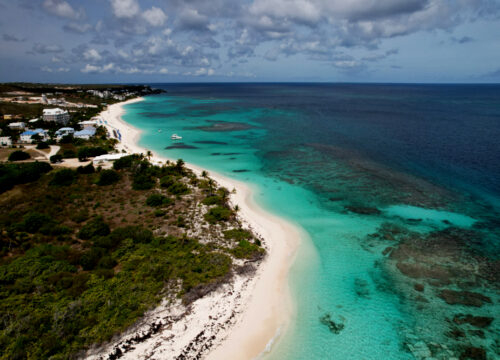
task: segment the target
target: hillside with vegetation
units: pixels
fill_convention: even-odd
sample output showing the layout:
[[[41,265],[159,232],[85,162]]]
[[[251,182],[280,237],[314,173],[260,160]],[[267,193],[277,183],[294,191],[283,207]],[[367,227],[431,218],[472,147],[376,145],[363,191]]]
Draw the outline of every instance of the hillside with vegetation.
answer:
[[[112,169],[94,168],[91,164],[74,169],[53,167],[47,163],[0,163],[0,300],[0,359],[62,359],[75,358],[91,345],[102,343],[131,326],[148,310],[159,304],[162,299],[180,300],[188,304],[216,289],[220,284],[230,281],[233,273],[245,271],[266,254],[259,239],[240,223],[236,210],[228,203],[229,189],[219,188],[204,172],[201,177],[184,167],[182,160],[162,166],[154,166],[143,156],[131,155],[116,161]]]

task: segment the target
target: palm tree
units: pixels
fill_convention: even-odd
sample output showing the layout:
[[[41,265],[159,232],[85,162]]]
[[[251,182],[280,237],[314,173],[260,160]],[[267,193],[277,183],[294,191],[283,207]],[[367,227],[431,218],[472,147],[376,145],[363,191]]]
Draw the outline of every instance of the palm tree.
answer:
[[[206,179],[208,176],[208,172],[204,170],[203,170],[201,174],[202,177]]]
[[[213,195],[213,191],[214,189],[215,183],[213,179],[209,178],[207,183],[209,188],[209,195],[211,196]]]
[[[146,154],[146,156],[148,159],[149,161],[152,156],[152,153],[149,149]]]
[[[234,211],[237,212],[240,210],[239,206],[237,205],[234,206]]]
[[[185,164],[183,160],[182,159],[178,159],[175,166],[178,172],[182,173],[184,165]]]

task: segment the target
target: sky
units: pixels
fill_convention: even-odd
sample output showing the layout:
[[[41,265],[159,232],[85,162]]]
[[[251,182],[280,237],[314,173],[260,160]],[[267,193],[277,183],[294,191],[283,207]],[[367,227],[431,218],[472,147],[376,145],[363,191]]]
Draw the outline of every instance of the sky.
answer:
[[[0,81],[22,81],[72,83],[189,82],[353,82],[500,83],[500,0],[78,0],[0,0]]]

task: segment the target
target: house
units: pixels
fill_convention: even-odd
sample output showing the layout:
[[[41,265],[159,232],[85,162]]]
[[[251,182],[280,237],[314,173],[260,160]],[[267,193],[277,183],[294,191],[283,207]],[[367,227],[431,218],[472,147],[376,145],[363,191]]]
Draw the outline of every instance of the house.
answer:
[[[87,120],[79,122],[78,124],[81,126],[85,127],[90,126],[94,126],[99,124],[100,118],[96,117],[94,117],[90,120]]]
[[[39,121],[39,118],[35,118],[28,121],[31,125],[32,124],[35,123]]]
[[[25,123],[23,122],[15,122],[8,124],[8,127],[13,130],[24,130],[25,128]]]
[[[94,136],[96,132],[96,128],[92,127],[88,126],[90,127],[85,127],[83,130],[75,132],[74,135],[75,138],[85,139],[86,140],[90,139],[90,137]]]
[[[63,137],[69,135],[71,135],[75,133],[75,131],[73,128],[69,127],[65,127],[58,129],[55,133],[57,140],[59,140]]]
[[[70,118],[69,113],[65,110],[63,110],[59,108],[55,108],[51,109],[44,109],[43,112],[43,120],[46,121],[50,121],[59,123],[63,124],[67,124]]]
[[[4,137],[0,137],[0,146],[4,147],[8,147],[12,146],[12,141],[11,137],[5,136]]]
[[[94,164],[98,164],[100,163],[114,161],[119,159],[122,157],[130,155],[126,153],[117,153],[115,154],[107,154],[101,155],[94,157],[93,162]]]
[[[44,141],[48,139],[48,137],[47,130],[41,129],[37,129],[33,130],[28,130],[20,134],[20,142],[27,143],[32,143],[33,141],[32,137],[35,135],[39,135],[40,140]]]

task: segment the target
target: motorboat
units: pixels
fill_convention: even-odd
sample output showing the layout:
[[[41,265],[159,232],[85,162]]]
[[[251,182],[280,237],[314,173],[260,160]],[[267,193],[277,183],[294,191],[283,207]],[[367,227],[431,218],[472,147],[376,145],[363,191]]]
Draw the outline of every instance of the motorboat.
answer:
[[[181,140],[182,138],[182,137],[176,134],[173,134],[171,137],[172,140]]]

